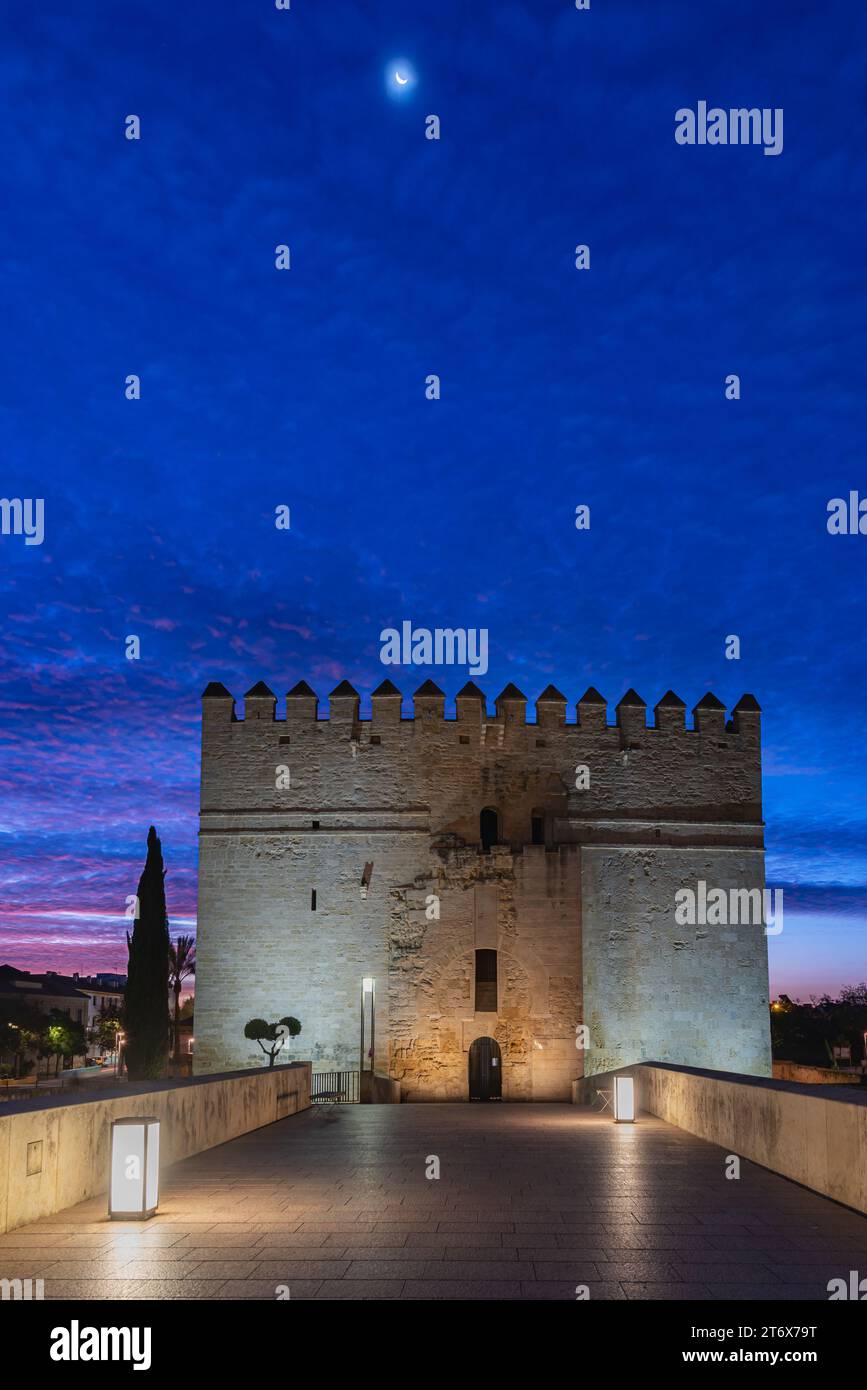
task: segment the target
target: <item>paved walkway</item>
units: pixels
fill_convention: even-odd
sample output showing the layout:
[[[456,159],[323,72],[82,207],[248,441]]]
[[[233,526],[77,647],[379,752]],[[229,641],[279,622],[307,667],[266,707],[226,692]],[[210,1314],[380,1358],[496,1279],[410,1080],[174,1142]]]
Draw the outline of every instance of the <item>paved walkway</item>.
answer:
[[[489,1105],[350,1106],[305,1112],[183,1162],[164,1175],[159,1214],[145,1225],[107,1222],[103,1197],[0,1237],[0,1278],[44,1278],[46,1298],[275,1299],[282,1284],[294,1299],[570,1299],[583,1284],[594,1299],[827,1299],[827,1281],[856,1269],[867,1276],[867,1218],[744,1162],[739,1180],[725,1179],[725,1151],[651,1118],[626,1127],[568,1105]],[[439,1159],[440,1179],[425,1178],[432,1155]]]

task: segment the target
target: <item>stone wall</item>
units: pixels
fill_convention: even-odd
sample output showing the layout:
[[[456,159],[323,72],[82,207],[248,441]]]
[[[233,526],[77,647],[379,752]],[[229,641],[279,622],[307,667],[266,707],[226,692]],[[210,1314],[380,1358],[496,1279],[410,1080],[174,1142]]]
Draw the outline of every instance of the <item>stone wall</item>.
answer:
[[[837,1070],[833,1068],[813,1066],[786,1061],[773,1060],[772,1072],[774,1079],[817,1085],[861,1085],[860,1073]]]
[[[665,848],[586,848],[583,853],[584,916],[583,961],[591,1044],[584,1070],[594,1074],[648,1058],[759,1075],[770,1075],[770,1038],[767,955],[762,924],[680,925],[675,918],[675,892],[703,880],[722,889],[764,886],[762,853],[753,849]]]
[[[297,1064],[196,1080],[132,1084],[73,1101],[65,1097],[5,1103],[0,1111],[0,1233],[59,1211],[108,1190],[111,1122],[120,1117],[152,1116],[160,1120],[160,1168],[310,1107],[310,1063]]]
[[[333,693],[329,720],[317,720],[317,699],[303,686],[287,699],[286,719],[275,719],[276,700],[262,684],[248,694],[243,721],[224,687],[210,686],[203,704],[203,730],[195,1072],[258,1065],[260,1053],[242,1037],[248,1019],[293,1014],[302,1020],[303,1034],[283,1056],[309,1055],[320,1069],[358,1067],[361,979],[376,979],[376,1068],[399,1082],[405,1100],[466,1099],[468,1051],[475,1038],[490,1036],[501,1046],[504,1099],[566,1099],[583,1063],[575,1029],[590,1021],[593,1066],[656,1054],[697,1063],[719,1055],[743,1070],[768,1071],[766,944],[763,935],[696,933],[684,943],[673,930],[674,890],[699,868],[712,883],[761,882],[762,849],[759,717],[747,701],[727,724],[721,707],[697,708],[694,729],[686,729],[682,707],[663,702],[648,729],[643,704],[621,703],[613,727],[598,696],[579,701],[580,723],[566,723],[566,701],[549,697],[537,703],[537,724],[526,723],[526,702],[513,687],[498,700],[496,717],[472,691],[457,699],[456,719],[444,718],[444,697],[428,682],[416,696],[414,719],[403,719],[399,694],[374,695],[371,720],[359,719],[359,700],[346,684]],[[475,1011],[475,952],[498,951],[497,1013]],[[479,814],[487,806],[499,813],[499,844],[481,854]],[[576,787],[578,765],[589,768],[590,786]]]
[[[428,875],[418,877],[411,890],[398,890],[390,928],[388,981],[390,1006],[389,1073],[401,1082],[405,1100],[462,1100],[466,1098],[469,1048],[476,1038],[491,1036],[500,1045],[504,1100],[566,1099],[579,1059],[575,1044],[575,1028],[581,1014],[579,854],[573,846],[550,852],[543,846],[527,846],[517,855],[507,845],[483,855],[465,846],[444,843]],[[495,1013],[475,1011],[475,950],[492,948],[498,952],[498,1006]],[[439,920],[426,920],[423,904],[431,893],[439,898]]]
[[[867,1213],[867,1088],[832,1087],[820,1091],[814,1086],[651,1063],[620,1071],[635,1076],[637,1107],[723,1148],[728,1153],[745,1158],[861,1212]],[[576,1086],[576,1101],[592,1101],[592,1084],[587,1081]],[[612,1075],[592,1077],[593,1084],[611,1090]]]

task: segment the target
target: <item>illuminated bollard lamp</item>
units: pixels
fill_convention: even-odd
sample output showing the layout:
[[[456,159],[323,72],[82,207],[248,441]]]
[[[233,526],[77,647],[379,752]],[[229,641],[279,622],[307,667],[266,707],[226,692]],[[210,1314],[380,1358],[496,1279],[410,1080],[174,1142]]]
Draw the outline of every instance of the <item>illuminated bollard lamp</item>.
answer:
[[[615,1122],[622,1122],[631,1123],[635,1122],[635,1098],[634,1079],[630,1076],[615,1076],[614,1081],[614,1116]]]
[[[109,1190],[109,1219],[143,1220],[153,1216],[157,1208],[159,1191],[159,1143],[160,1123],[155,1117],[125,1117],[114,1121],[111,1126],[110,1183]]]

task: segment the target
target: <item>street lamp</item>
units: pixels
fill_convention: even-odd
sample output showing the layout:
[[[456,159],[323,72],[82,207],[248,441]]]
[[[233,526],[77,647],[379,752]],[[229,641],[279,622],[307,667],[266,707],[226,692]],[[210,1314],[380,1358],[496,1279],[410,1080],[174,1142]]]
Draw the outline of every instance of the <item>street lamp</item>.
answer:
[[[155,1213],[158,1203],[159,1175],[159,1121],[153,1117],[128,1117],[113,1121],[111,1127],[109,1205],[109,1219],[147,1219]]]
[[[362,981],[361,1000],[360,1069],[362,1073],[365,1069],[365,1015],[368,1008],[370,1017],[370,1072],[375,1071],[375,980],[370,977],[364,977]]]
[[[21,1055],[20,1050],[15,1052],[15,1079],[17,1080],[20,1076],[20,1069]],[[11,1029],[20,1032],[20,1026],[10,1022],[6,1025]]]

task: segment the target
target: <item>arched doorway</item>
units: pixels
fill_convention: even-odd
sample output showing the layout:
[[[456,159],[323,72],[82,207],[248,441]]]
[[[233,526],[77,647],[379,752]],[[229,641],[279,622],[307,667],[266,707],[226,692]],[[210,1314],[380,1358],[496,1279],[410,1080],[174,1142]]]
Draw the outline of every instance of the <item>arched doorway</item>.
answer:
[[[481,811],[479,819],[480,827],[480,840],[483,853],[487,854],[492,846],[497,844],[499,839],[499,821],[498,814],[495,808],[487,807]]]
[[[501,1056],[499,1045],[492,1037],[482,1037],[475,1040],[470,1046],[468,1063],[469,1081],[469,1101],[500,1100],[502,1095]]]

